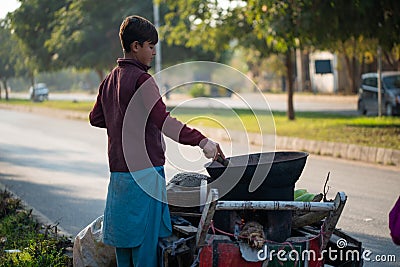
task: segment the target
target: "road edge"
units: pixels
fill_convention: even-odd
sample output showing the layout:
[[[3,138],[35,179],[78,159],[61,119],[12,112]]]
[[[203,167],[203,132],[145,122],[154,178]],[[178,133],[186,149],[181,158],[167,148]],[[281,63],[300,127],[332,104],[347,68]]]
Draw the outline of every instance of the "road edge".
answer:
[[[39,223],[43,225],[52,226],[57,226],[57,234],[63,236],[67,238],[71,241],[73,242],[74,240],[74,236],[61,227],[59,224],[51,220],[46,216],[42,213],[30,205],[14,192],[9,188],[4,185],[4,184],[0,183],[0,190],[3,191],[5,190],[12,194],[14,197],[18,198],[21,202],[22,207],[26,210],[32,210],[32,215],[35,220]]]

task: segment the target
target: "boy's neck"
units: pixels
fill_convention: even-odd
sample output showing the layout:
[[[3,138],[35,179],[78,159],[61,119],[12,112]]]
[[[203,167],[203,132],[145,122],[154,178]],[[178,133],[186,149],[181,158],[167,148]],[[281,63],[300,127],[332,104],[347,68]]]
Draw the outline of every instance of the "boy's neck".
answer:
[[[136,56],[137,55],[135,55],[131,52],[127,53],[124,53],[124,58],[127,59],[133,59],[138,60]]]
[[[123,59],[132,59],[136,61],[140,64],[144,66],[143,67],[148,69],[151,67],[146,65],[147,64],[144,64],[138,60],[136,56],[135,56],[131,53],[127,53],[126,55],[125,53]]]

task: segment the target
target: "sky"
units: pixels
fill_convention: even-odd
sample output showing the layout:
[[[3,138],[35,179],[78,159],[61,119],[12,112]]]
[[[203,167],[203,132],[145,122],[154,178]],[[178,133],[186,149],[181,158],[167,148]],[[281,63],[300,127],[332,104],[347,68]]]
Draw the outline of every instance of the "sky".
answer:
[[[8,12],[11,12],[18,8],[20,5],[20,3],[16,0],[0,0],[0,19],[4,19]]]

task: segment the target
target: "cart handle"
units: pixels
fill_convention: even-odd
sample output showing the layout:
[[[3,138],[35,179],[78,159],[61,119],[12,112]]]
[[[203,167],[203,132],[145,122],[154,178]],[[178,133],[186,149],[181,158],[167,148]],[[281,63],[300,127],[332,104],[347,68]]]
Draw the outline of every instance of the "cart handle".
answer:
[[[311,202],[289,201],[222,201],[218,200],[216,207],[216,210],[270,210],[280,210],[285,211],[289,210],[300,211],[333,211],[337,209],[337,204],[334,202]]]

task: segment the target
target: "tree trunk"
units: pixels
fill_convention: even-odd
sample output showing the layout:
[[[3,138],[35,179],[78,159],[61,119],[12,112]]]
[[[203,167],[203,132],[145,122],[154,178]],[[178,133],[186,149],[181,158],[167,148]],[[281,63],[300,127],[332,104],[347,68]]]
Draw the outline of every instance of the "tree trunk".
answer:
[[[2,87],[0,83],[0,101],[2,99],[1,90]]]
[[[99,69],[95,69],[95,71],[99,77],[99,78],[101,82],[104,78],[104,74],[103,70]]]
[[[345,61],[346,67],[346,75],[351,87],[351,65],[349,56],[345,53],[344,54]],[[347,94],[349,90],[348,91],[348,87],[345,87],[344,92],[346,94]]]
[[[356,81],[358,78],[359,77],[357,69],[357,60],[355,55],[357,47],[355,39],[353,45],[352,63],[352,68],[351,85],[351,89],[350,93],[353,94],[357,92],[357,83]]]
[[[342,50],[342,52],[345,58],[345,62],[347,70],[346,73],[347,78],[349,82],[349,87],[346,87],[344,91],[345,94],[352,94],[356,92],[357,92],[357,85],[356,80],[358,79],[357,64],[357,60],[355,56],[356,44],[354,40],[353,47],[353,52],[351,56],[349,56],[346,52],[345,46],[344,42],[341,42]]]
[[[5,91],[5,100],[7,101],[9,100],[9,96],[7,88],[8,88],[7,83],[7,79],[3,79],[3,87]]]
[[[32,89],[33,87],[31,98],[32,102],[35,98],[35,92],[34,87],[35,89],[34,85],[35,87],[35,78],[33,70],[30,74],[31,83]]]
[[[400,53],[398,52],[395,53],[395,55],[393,55],[389,52],[388,51],[384,51],[384,55],[386,60],[391,67],[391,69],[395,71],[399,71],[400,69]],[[398,58],[395,57],[398,56]]]
[[[288,99],[287,97],[288,103],[288,108],[287,113],[289,121],[290,120],[295,120],[295,115],[293,103],[293,94],[294,90],[293,85],[294,87],[293,78],[293,66],[292,51],[293,50],[289,49],[286,54],[285,60],[286,62],[285,63],[287,71],[287,75],[288,93]]]

